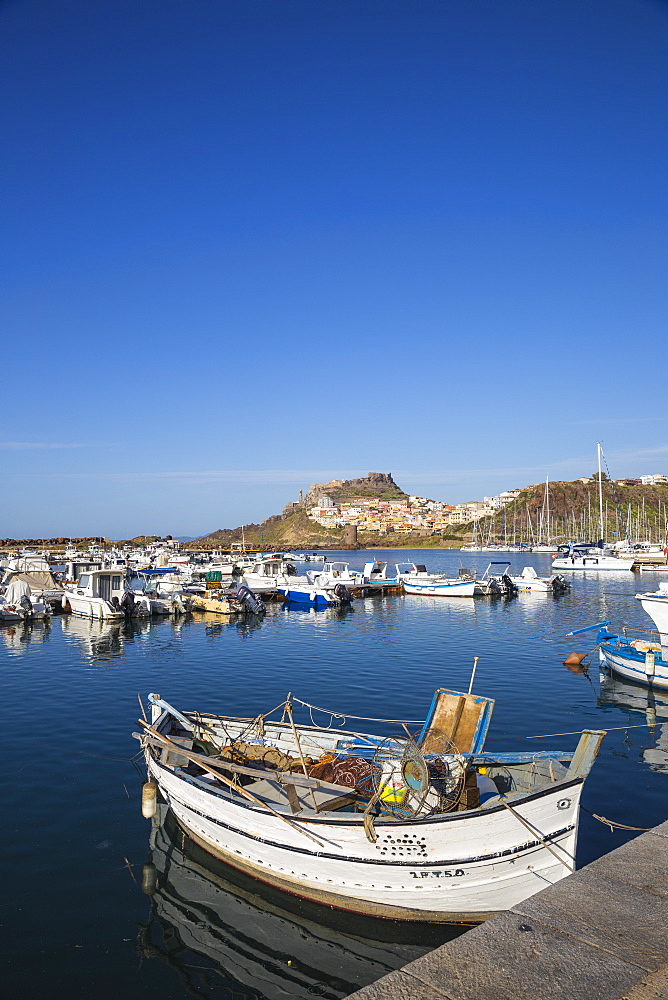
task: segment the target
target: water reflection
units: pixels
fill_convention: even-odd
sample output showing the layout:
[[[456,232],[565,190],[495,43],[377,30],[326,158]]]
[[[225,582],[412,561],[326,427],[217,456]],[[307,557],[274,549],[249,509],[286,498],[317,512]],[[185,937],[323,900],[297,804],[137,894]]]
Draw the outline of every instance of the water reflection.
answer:
[[[247,638],[262,628],[264,621],[264,615],[245,615],[215,616],[204,612],[193,616],[191,622],[203,622],[205,637],[210,638],[221,635],[228,631],[233,630],[243,638]]]
[[[5,647],[11,655],[21,655],[27,651],[29,644],[33,642],[42,643],[49,639],[51,631],[51,624],[50,619],[31,622],[29,621],[17,622],[2,628],[0,632]]]
[[[455,616],[459,619],[474,618],[478,610],[478,603],[476,598],[418,595],[403,595],[404,606],[410,610],[427,609],[431,612],[435,611],[446,616]]]
[[[137,946],[142,959],[159,959],[172,967],[190,995],[207,997],[215,986],[236,997],[257,1000],[284,1000],[320,996],[337,1000],[424,954],[437,945],[463,932],[461,928],[407,924],[339,914],[260,884],[209,856],[182,833],[164,805],[153,822],[148,863],[144,868],[143,889],[152,896],[149,921],[141,927]]]
[[[114,620],[94,619],[81,617],[73,615],[62,616],[62,624],[63,634],[66,639],[77,644],[86,658],[95,661],[104,661],[117,660],[123,655],[124,647],[124,622]]]
[[[668,721],[662,723],[661,720],[668,720],[668,694],[657,692],[650,688],[634,684],[617,676],[601,673],[598,706],[605,707],[613,706],[633,713],[631,717],[633,721],[644,717],[649,727],[648,734],[655,745],[642,751],[642,757],[652,770],[668,772]]]

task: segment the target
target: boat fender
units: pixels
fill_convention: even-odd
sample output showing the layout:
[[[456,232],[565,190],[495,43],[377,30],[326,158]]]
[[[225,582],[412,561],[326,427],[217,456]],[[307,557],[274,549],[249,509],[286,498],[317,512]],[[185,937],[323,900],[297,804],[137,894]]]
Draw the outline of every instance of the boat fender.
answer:
[[[151,861],[142,867],[142,872],[141,889],[143,893],[150,896],[154,895],[157,888],[157,868]]]
[[[645,673],[648,678],[653,678],[655,674],[655,655],[654,651],[648,650],[645,655]]]
[[[575,665],[579,666],[581,664],[588,654],[587,653],[581,654],[573,652],[569,654],[563,662],[563,665],[569,666],[570,665]]]
[[[142,787],[142,796],[141,807],[143,818],[151,819],[155,815],[157,808],[157,783],[149,779]]]

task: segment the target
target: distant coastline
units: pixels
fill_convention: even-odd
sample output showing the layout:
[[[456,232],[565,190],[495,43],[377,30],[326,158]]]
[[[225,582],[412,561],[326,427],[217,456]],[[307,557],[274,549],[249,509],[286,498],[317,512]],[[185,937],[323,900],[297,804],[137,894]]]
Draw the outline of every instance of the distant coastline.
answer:
[[[471,517],[449,522],[444,515],[445,502],[407,495],[388,473],[371,473],[363,479],[313,484],[308,493],[258,524],[251,523],[229,529],[219,529],[201,537],[145,535],[113,540],[106,536],[0,538],[0,550],[34,549],[64,550],[69,544],[82,548],[128,544],[141,546],[157,542],[175,542],[184,550],[203,551],[218,549],[226,552],[234,545],[257,551],[287,551],[373,549],[394,550],[426,549],[457,550],[471,541],[534,544],[538,541],[597,540],[600,533],[598,495],[598,482],[595,477],[525,486],[500,495],[500,506],[494,510],[474,510],[476,503],[471,502]],[[668,476],[651,476],[654,482],[642,483],[635,479],[609,480],[603,476],[604,535],[608,540],[621,539],[665,541],[668,536]],[[374,518],[385,517],[382,530],[369,530],[371,510]],[[339,514],[328,523],[322,514],[328,510]]]

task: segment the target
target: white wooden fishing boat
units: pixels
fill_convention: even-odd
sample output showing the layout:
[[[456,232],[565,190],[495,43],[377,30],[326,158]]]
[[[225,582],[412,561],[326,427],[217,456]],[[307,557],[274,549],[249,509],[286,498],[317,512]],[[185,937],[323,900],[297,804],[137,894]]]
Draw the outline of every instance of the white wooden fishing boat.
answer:
[[[668,690],[668,647],[662,645],[660,636],[653,638],[629,639],[626,629],[620,633],[610,629],[611,621],[603,621],[591,626],[568,633],[569,637],[597,630],[597,643],[600,660],[614,673],[629,680],[660,690]]]
[[[440,922],[479,922],[524,900],[574,869],[580,794],[604,733],[585,731],[575,752],[496,753],[482,750],[494,702],[481,696],[438,690],[419,736],[388,739],[359,732],[295,724],[292,705],[315,708],[290,697],[281,706],[284,721],[269,722],[270,715],[247,719],[196,712],[180,713],[157,695],[150,695],[151,721],[142,721],[142,732],[134,734],[143,744],[149,779],[141,794],[144,816],[155,814],[158,789],[187,834],[213,855],[267,883],[304,898],[342,909],[386,918]]]
[[[326,996],[331,1000],[347,997],[357,989],[420,957],[442,939],[442,929],[422,927],[419,941],[411,925],[381,926],[367,918],[311,906],[285,893],[273,893],[267,900],[260,884],[219,862],[184,835],[168,809],[161,804],[152,823],[149,859],[142,869],[142,889],[151,899],[151,916],[138,939],[143,959],[170,963],[194,996],[201,995],[207,971],[213,972],[218,983],[222,974],[235,985],[233,995],[239,1000],[257,999],[260,986],[262,1000],[286,1000],[290,997]]]

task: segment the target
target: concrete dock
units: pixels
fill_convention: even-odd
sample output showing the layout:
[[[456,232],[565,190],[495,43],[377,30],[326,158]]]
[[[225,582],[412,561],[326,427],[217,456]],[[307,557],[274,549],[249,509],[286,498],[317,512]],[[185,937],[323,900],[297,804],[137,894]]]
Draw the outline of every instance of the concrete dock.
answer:
[[[357,1000],[557,1000],[668,1000],[668,822],[664,822],[531,898],[350,996]]]

